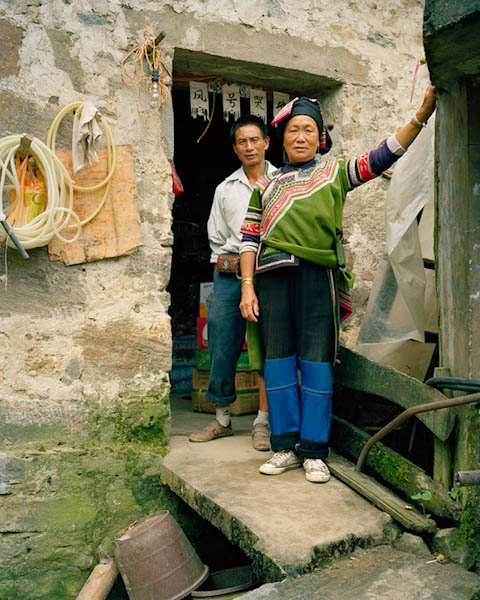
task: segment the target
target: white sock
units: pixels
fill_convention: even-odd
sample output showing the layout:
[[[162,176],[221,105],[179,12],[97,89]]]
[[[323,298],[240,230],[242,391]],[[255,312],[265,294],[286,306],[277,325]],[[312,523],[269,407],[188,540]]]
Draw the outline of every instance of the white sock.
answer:
[[[259,410],[257,416],[254,421],[253,425],[261,424],[268,425],[269,425],[269,413],[265,411]]]
[[[222,426],[227,427],[230,423],[230,413],[229,406],[223,406],[219,407],[216,407],[216,419]]]

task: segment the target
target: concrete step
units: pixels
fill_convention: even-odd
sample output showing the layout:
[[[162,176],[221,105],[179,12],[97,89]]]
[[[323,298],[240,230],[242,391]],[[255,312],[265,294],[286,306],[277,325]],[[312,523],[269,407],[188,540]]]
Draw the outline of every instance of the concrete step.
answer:
[[[350,557],[337,560],[329,566],[299,577],[275,583],[269,583],[240,596],[242,600],[478,600],[480,596],[480,577],[453,564],[441,564],[432,560],[432,556],[420,557],[399,551],[389,546],[378,546],[373,548],[356,550]]]
[[[193,413],[188,403],[182,403],[177,399],[172,405],[172,437],[168,453],[161,468],[163,481],[181,498],[199,514],[218,528],[229,540],[237,545],[251,558],[256,569],[267,581],[275,581],[307,572],[337,556],[350,553],[358,547],[387,543],[395,534],[392,517],[377,508],[335,477],[325,484],[313,484],[307,481],[302,468],[289,471],[279,476],[266,476],[259,473],[258,468],[271,454],[252,449],[250,434],[253,416],[233,419],[234,436],[205,443],[192,443],[188,441],[188,432],[196,431],[212,419],[211,415]]]

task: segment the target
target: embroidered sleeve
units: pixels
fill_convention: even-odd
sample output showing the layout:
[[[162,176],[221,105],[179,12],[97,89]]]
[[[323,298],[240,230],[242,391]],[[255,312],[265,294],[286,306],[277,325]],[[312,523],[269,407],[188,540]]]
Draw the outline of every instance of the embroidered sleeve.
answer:
[[[260,229],[263,211],[261,204],[261,193],[259,189],[255,188],[253,191],[248,209],[240,232],[242,235],[242,242],[240,248],[240,253],[247,251],[252,251],[256,253],[260,239]]]
[[[401,146],[393,135],[379,147],[366,153],[358,158],[348,161],[347,166],[347,173],[350,185],[353,188],[373,179],[389,168],[402,155],[407,151]]]

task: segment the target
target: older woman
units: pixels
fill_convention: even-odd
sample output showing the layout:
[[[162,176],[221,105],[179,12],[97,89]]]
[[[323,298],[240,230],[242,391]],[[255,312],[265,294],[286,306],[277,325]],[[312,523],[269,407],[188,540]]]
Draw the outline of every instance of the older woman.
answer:
[[[347,193],[363,183],[373,179],[391,166],[416,138],[435,108],[435,88],[429,85],[421,106],[411,121],[377,148],[353,160],[324,160],[318,155],[329,151],[331,143],[317,99],[296,98],[281,110],[272,123],[279,128],[288,161],[281,169],[260,179],[256,184],[242,228],[241,262],[242,290],[240,309],[245,318],[259,323],[262,350],[265,358],[265,380],[270,417],[272,457],[259,468],[261,474],[274,475],[303,465],[308,482],[327,482],[331,475],[324,461],[328,454],[334,364],[337,347],[338,317],[338,295],[337,282],[342,261],[341,252],[342,210]]]

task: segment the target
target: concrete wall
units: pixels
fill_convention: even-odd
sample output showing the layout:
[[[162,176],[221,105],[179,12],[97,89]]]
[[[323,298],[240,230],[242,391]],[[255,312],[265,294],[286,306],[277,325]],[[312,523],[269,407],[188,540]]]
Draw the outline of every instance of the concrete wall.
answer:
[[[72,571],[69,587],[51,598],[71,597],[95,559],[95,546],[131,519],[161,506],[164,498],[157,484],[122,510],[116,508],[128,492],[113,496],[106,492],[111,477],[127,478],[131,472],[141,485],[153,462],[142,458],[144,449],[162,453],[168,438],[168,383],[166,375],[172,365],[168,286],[172,246],[171,213],[173,200],[169,164],[174,148],[173,111],[169,100],[156,118],[142,119],[135,110],[135,91],[123,85],[119,65],[128,51],[141,42],[145,25],[165,32],[164,57],[178,71],[219,76],[256,85],[264,83],[281,91],[297,91],[321,97],[335,146],[332,156],[362,154],[404,124],[421,100],[428,76],[425,66],[421,69],[413,105],[408,104],[415,62],[423,55],[421,32],[423,4],[420,0],[386,0],[382,3],[315,0],[84,0],[75,3],[68,0],[0,0],[0,123],[3,134],[27,132],[44,140],[56,113],[71,101],[91,99],[109,123],[117,144],[130,144],[134,159],[137,195],[144,243],[134,255],[68,267],[48,259],[46,248],[35,249],[26,263],[12,249],[7,253],[8,285],[0,290],[0,439],[2,443],[2,491],[9,517],[3,529],[5,586],[41,573],[44,555],[31,549],[53,542],[47,535],[52,516],[71,500],[70,492],[81,498],[82,486],[70,487],[71,446],[81,450],[74,462],[79,472],[88,473],[83,490],[93,508],[76,527],[82,536],[62,544],[72,547],[57,564],[67,567],[76,552],[87,558]],[[354,300],[358,312],[343,335],[352,346],[384,243],[382,206],[389,180],[381,179],[350,195],[344,225],[357,280]],[[93,453],[107,448],[114,452],[117,466],[102,471],[102,460],[88,469]],[[22,571],[19,565],[28,548],[38,562]],[[61,128],[56,145],[69,147],[69,128]],[[39,519],[38,500],[48,511],[49,518]],[[127,457],[135,454],[135,467],[128,471]],[[105,522],[105,502],[113,517]],[[34,452],[36,468],[31,470],[32,457],[24,452]],[[22,598],[44,597],[32,591]],[[47,477],[63,485],[51,487]],[[69,530],[66,517],[61,530]],[[104,523],[97,536],[95,526]],[[27,546],[32,538],[38,546]],[[157,499],[150,503],[148,492]]]
[[[480,54],[478,50],[478,33],[480,25],[480,8],[477,0],[427,0],[425,4],[424,19],[424,32],[425,44],[431,72],[435,74],[435,85],[441,88],[448,88],[449,84],[464,78],[478,75],[480,68]]]
[[[436,199],[435,252],[440,325],[440,365],[450,369],[452,376],[477,380],[480,368],[479,332],[480,300],[480,247],[479,243],[480,221],[479,197],[480,193],[480,119],[478,109],[480,98],[480,49],[478,43],[478,34],[480,23],[480,6],[474,1],[429,0],[426,4],[424,32],[426,53],[432,72],[432,81],[439,89],[436,129]],[[478,469],[480,464],[480,415],[477,405],[473,404],[459,409],[453,444],[455,449],[452,467],[454,471]],[[459,498],[462,508],[461,528],[476,560],[476,570],[480,569],[480,489],[474,487],[460,489]]]

